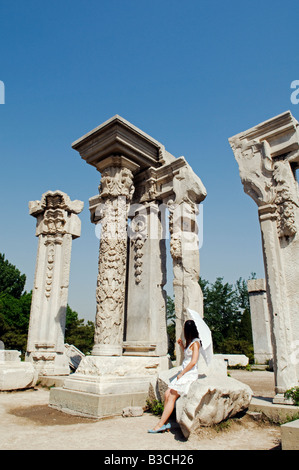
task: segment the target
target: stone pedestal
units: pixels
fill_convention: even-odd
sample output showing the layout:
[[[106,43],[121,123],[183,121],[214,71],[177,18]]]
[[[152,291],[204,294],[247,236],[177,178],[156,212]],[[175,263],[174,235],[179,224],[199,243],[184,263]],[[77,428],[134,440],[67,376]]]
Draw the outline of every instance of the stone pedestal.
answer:
[[[256,364],[266,364],[273,360],[273,355],[271,339],[270,317],[269,313],[265,279],[255,279],[247,281],[250,305],[251,320],[253,340],[254,350],[254,356]]]
[[[145,406],[150,382],[162,370],[168,369],[169,365],[169,360],[167,356],[162,358],[150,357],[135,357],[117,356],[113,357],[101,356],[88,356],[82,359],[77,371],[66,379],[63,388],[55,388],[50,390],[50,406],[74,414],[81,414],[98,418],[107,416],[120,415],[124,407],[131,406]]]
[[[65,322],[67,303],[72,239],[80,236],[81,226],[77,214],[83,210],[83,201],[71,201],[67,195],[60,191],[49,191],[44,193],[40,201],[30,201],[29,206],[30,214],[37,219],[36,234],[38,238],[38,247],[35,276],[30,316],[27,347],[26,360],[32,362],[41,376],[64,375],[69,374],[68,358],[65,354],[64,339]]]

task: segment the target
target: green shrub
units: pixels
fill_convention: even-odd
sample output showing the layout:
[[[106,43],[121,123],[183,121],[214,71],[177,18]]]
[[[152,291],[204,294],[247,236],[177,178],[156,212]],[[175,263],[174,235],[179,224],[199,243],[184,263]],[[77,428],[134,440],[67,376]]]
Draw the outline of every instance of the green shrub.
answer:
[[[299,385],[288,390],[284,393],[284,396],[287,398],[291,398],[296,406],[299,406]]]
[[[164,404],[161,402],[155,399],[151,401],[149,400],[147,400],[147,410],[155,415],[161,416],[163,412],[164,408]]]

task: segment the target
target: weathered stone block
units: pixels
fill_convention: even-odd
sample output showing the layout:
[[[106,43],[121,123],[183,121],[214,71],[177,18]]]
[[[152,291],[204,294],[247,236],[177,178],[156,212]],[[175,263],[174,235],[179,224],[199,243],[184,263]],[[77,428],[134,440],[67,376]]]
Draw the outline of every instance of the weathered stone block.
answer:
[[[237,366],[245,367],[247,366],[249,362],[249,358],[243,354],[219,354],[218,356],[223,358],[224,361],[227,362],[227,365],[232,367]]]
[[[37,373],[35,369],[31,363],[17,362],[4,362],[0,364],[0,391],[7,391],[12,390],[23,389],[35,386],[38,377]]]
[[[185,437],[188,438],[191,433],[195,433],[203,426],[211,426],[231,417],[248,408],[252,395],[252,391],[250,387],[234,379],[227,377],[218,378],[214,377],[206,377],[199,379],[191,385],[187,396],[178,398],[176,408],[176,418]]]
[[[131,406],[124,408],[122,411],[122,416],[125,417],[138,417],[143,415],[143,408],[140,406]]]
[[[281,438],[282,450],[299,450],[299,419],[296,420],[285,424],[281,426]]]

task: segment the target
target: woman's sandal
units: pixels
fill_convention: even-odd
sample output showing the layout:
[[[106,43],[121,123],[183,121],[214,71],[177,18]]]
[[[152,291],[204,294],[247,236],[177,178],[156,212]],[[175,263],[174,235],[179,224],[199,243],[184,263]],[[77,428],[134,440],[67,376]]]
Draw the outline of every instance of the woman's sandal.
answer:
[[[157,430],[148,430],[148,433],[162,433],[166,431],[169,431],[170,427],[171,429],[171,424],[169,423],[167,424],[166,424],[161,427]]]

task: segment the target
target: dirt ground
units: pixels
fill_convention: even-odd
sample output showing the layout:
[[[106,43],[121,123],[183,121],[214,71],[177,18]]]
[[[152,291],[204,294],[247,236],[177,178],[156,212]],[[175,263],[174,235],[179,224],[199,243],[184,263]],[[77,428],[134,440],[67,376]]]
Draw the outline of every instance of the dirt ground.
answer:
[[[38,388],[30,390],[11,392],[0,392],[0,450],[7,450],[118,450],[160,450],[181,451],[204,450],[280,450],[280,426],[255,421],[252,417],[246,415],[229,421],[224,426],[220,426],[215,429],[203,429],[200,435],[193,436],[186,440],[183,436],[175,420],[171,420],[172,428],[170,432],[162,434],[150,434],[146,432],[156,424],[158,417],[146,412],[141,417],[129,418],[117,417],[106,419],[95,420],[69,415],[48,407],[49,395],[49,389]],[[235,370],[230,372],[231,376],[251,386],[255,396],[273,397],[274,393],[274,381],[272,372],[264,371],[251,371]]]

